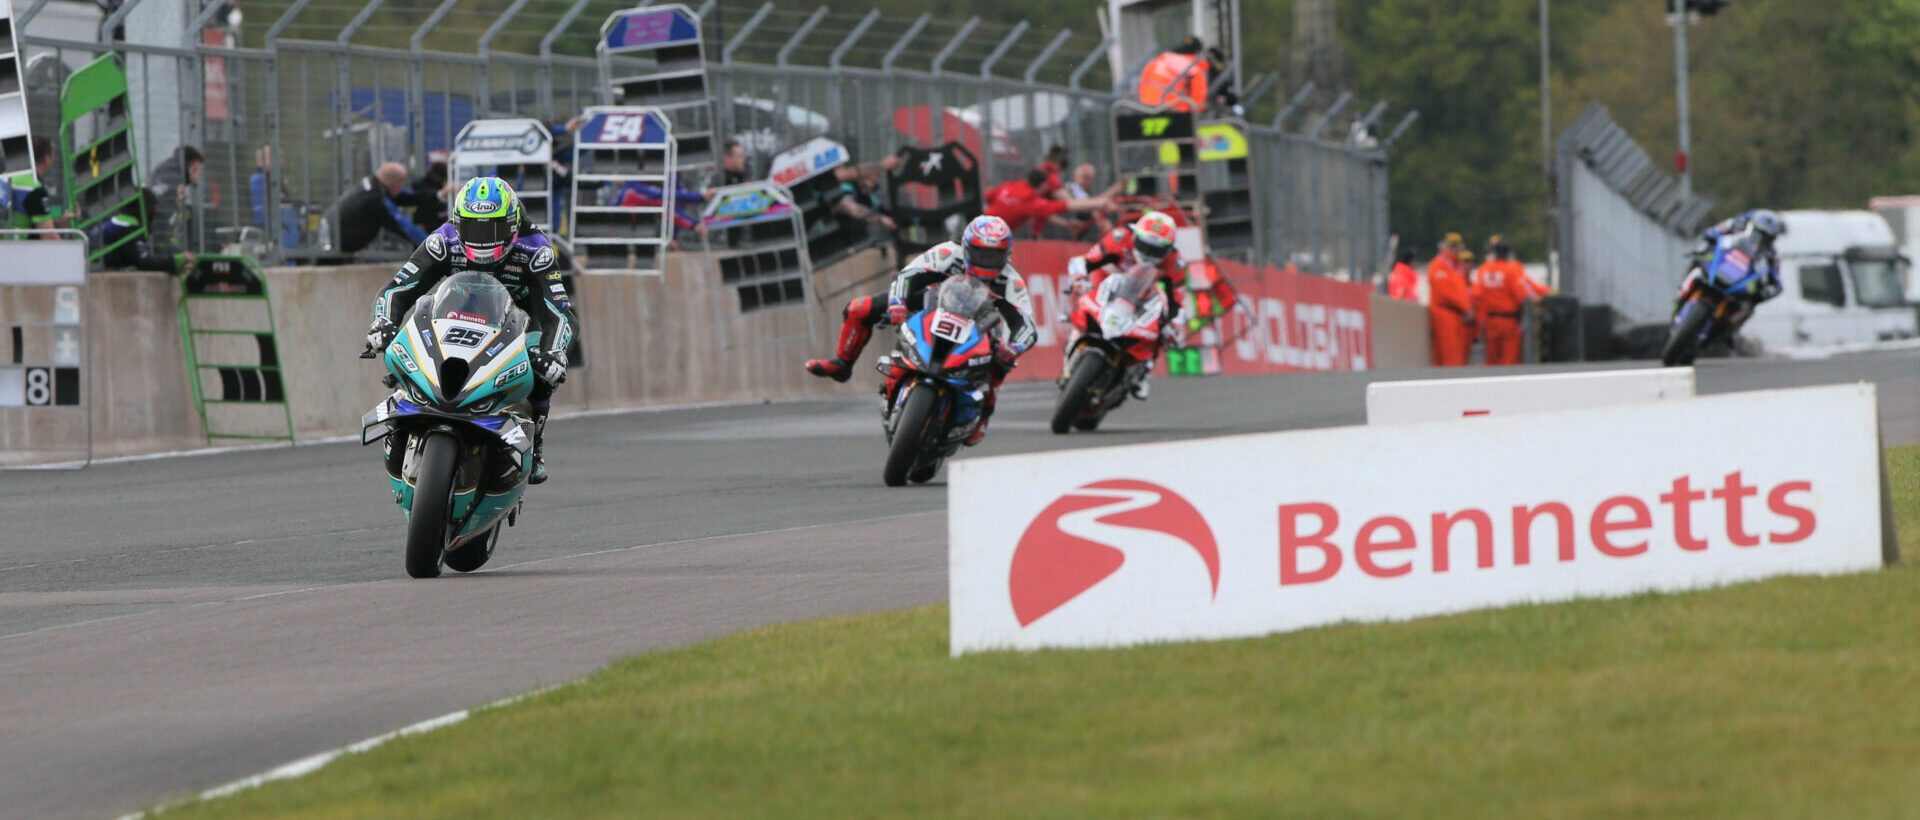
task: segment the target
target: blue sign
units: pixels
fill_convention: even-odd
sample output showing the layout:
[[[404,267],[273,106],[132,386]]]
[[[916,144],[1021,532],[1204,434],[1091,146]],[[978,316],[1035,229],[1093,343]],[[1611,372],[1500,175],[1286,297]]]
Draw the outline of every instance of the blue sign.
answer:
[[[698,23],[682,8],[675,7],[630,12],[618,14],[607,27],[603,38],[604,44],[609,51],[643,48],[650,48],[697,43],[700,38]]]
[[[668,137],[667,129],[659,118],[640,108],[628,111],[611,111],[594,113],[582,127],[578,139],[580,144],[664,144]]]

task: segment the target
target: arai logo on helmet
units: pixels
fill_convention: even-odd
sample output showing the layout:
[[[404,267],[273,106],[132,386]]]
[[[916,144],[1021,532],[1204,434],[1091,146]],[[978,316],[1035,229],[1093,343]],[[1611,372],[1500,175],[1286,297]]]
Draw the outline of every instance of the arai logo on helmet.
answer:
[[[492,213],[498,210],[498,204],[490,201],[481,200],[466,204],[466,210],[478,214],[487,214]]]
[[[1009,592],[1016,619],[1024,627],[1057,610],[1119,572],[1130,555],[1148,565],[1161,556],[1142,553],[1165,546],[1169,538],[1190,548],[1205,566],[1210,595],[1218,595],[1220,560],[1217,543],[1206,521],[1189,501],[1165,487],[1139,480],[1117,479],[1091,483],[1073,490],[1047,506],[1022,534],[1011,561]]]

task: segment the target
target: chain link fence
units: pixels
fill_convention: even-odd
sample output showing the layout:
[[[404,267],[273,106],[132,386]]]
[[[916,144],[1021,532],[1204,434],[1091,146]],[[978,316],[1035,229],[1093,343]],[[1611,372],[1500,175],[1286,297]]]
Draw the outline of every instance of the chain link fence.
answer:
[[[632,2],[516,0],[505,8],[464,8],[455,0],[289,0],[269,24],[252,23],[244,34],[220,26],[215,14],[157,0],[126,0],[128,41],[104,43],[44,35],[27,23],[25,47],[46,69],[27,77],[36,112],[57,107],[60,76],[109,50],[122,54],[129,68],[143,181],[180,144],[201,148],[208,164],[176,231],[186,248],[210,251],[245,240],[248,251],[275,261],[319,258],[319,216],[340,194],[384,161],[402,162],[417,176],[447,151],[461,126],[475,118],[526,117],[559,124],[589,105],[608,104],[593,51],[601,21]],[[876,160],[907,144],[963,143],[980,158],[988,186],[1023,174],[1057,145],[1112,178],[1109,109],[1115,99],[1104,40],[1094,35],[970,21],[898,20],[879,16],[729,6],[710,0],[695,8],[703,23],[715,117],[722,132],[745,145],[759,172],[780,149],[823,134],[846,144],[861,163]],[[1386,153],[1284,132],[1279,126],[1244,128],[1259,211],[1256,246],[1259,261],[1361,279],[1380,268],[1387,241]],[[407,250],[385,239],[359,258],[403,255]]]

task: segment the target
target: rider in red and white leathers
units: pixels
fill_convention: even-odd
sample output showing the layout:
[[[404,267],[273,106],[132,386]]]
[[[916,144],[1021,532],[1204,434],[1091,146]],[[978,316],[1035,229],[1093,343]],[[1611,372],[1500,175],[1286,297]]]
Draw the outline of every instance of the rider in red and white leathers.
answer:
[[[1162,318],[1161,348],[1178,336],[1173,324],[1185,302],[1186,263],[1175,248],[1175,225],[1171,217],[1156,211],[1148,211],[1131,225],[1116,228],[1103,237],[1084,254],[1069,260],[1069,290],[1076,294],[1099,288],[1108,276],[1140,264],[1151,265],[1157,269],[1159,282],[1165,286],[1166,311]],[[1136,397],[1144,400],[1149,393],[1146,378],[1142,378],[1133,391]]]
[[[844,382],[850,377],[852,365],[871,338],[874,328],[882,324],[898,325],[923,308],[926,295],[951,276],[973,276],[988,286],[1004,325],[1006,335],[993,337],[994,363],[989,389],[981,407],[982,421],[966,442],[969,446],[981,441],[995,407],[998,388],[1013,368],[1016,358],[1035,344],[1037,333],[1030,298],[1024,279],[1010,264],[1012,230],[999,217],[981,216],[968,225],[959,242],[950,241],[934,246],[905,266],[886,292],[856,298],[847,305],[834,357],[810,360],[805,364],[810,373]],[[889,390],[902,374],[897,364],[886,385]]]

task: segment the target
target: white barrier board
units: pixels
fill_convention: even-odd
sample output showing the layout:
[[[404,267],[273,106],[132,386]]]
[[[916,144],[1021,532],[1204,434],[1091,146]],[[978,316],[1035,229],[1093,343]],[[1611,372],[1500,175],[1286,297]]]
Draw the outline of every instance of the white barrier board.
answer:
[[[1695,397],[1695,372],[1690,368],[1655,368],[1495,377],[1379,382],[1368,384],[1366,399],[1368,424],[1408,423],[1445,420],[1471,416],[1558,411]]]
[[[1003,648],[1119,646],[1143,642],[1252,636],[1345,621],[1396,620],[1513,604],[1691,589],[1785,574],[1827,574],[1870,570],[1882,565],[1878,436],[1874,385],[1854,384],[1511,417],[1496,425],[1467,420],[1266,434],[969,460],[953,463],[949,499],[951,648],[954,653]]]

